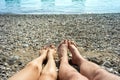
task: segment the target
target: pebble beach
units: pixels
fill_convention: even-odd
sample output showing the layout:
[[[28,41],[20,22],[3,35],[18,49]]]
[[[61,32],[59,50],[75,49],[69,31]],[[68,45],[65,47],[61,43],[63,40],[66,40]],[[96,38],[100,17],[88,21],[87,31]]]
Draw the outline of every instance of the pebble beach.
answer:
[[[11,76],[23,68],[27,63],[36,58],[39,57],[39,49],[45,45],[53,44],[57,47],[61,41],[65,39],[69,39],[75,41],[82,56],[91,61],[99,65],[103,68],[112,73],[120,76],[120,14],[118,13],[112,14],[72,14],[66,15],[68,14],[56,15],[10,15],[8,14],[0,15],[0,80],[6,80]],[[59,66],[59,59],[57,53],[55,59],[57,67]],[[71,59],[71,55],[69,52],[69,59]]]

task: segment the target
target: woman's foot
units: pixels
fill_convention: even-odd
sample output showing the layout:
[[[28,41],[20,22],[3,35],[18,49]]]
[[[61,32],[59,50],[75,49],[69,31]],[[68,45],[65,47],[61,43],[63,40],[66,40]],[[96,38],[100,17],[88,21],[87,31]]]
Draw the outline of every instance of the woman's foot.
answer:
[[[46,58],[48,51],[49,48],[45,46],[44,47],[40,49],[39,54],[41,58],[46,59]]]
[[[72,54],[72,63],[75,64],[80,65],[82,60],[85,60],[80,54],[77,48],[76,49],[76,44],[72,41],[68,40],[68,48]]]
[[[67,53],[68,45],[68,44],[67,40],[65,40],[61,42],[58,48],[58,53],[60,60],[63,60],[68,61]]]
[[[53,58],[56,53],[56,47],[54,45],[50,45],[48,49],[48,58],[52,56]]]

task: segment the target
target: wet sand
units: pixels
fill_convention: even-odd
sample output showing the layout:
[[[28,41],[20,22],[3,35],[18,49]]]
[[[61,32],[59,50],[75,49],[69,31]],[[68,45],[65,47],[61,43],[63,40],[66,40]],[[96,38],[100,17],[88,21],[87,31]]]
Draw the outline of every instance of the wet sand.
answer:
[[[120,14],[82,14],[80,15],[0,15],[0,79],[5,80],[16,72],[24,67],[27,62],[28,62],[37,57],[38,57],[38,52],[41,47],[45,45],[51,44],[51,43],[56,45],[56,48],[62,39],[70,39],[74,41],[78,44],[78,47],[82,55],[89,60],[98,64],[102,67],[111,72],[115,74],[120,75],[120,24]],[[56,54],[56,62],[60,61],[59,60]],[[69,56],[71,59],[71,54]]]

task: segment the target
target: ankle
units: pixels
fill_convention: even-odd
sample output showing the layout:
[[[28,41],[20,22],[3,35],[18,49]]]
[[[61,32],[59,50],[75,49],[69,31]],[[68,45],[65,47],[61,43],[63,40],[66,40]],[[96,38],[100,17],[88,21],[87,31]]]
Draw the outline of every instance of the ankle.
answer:
[[[62,62],[67,63],[68,63],[68,58],[66,57],[61,57],[60,60],[61,64]]]

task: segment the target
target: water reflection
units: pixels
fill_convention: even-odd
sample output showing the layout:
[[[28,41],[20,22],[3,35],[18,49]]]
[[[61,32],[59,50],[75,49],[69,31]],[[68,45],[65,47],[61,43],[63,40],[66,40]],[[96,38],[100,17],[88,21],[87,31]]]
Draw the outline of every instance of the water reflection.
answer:
[[[22,11],[27,11],[25,12],[32,10],[30,11],[39,10],[41,7],[41,0],[21,0],[21,5],[20,6]]]
[[[34,11],[38,12],[42,12],[42,11],[46,12],[50,12],[54,11],[54,12],[58,11],[62,12],[60,11],[83,11],[85,6],[84,7],[85,3],[86,0],[1,0],[2,8],[4,8],[7,13],[8,10],[8,12],[12,11],[13,12],[24,12],[31,11],[36,12]]]
[[[21,0],[5,0],[5,9],[7,13],[11,12],[12,13],[18,11],[19,11],[20,7],[20,4]]]
[[[10,3],[18,3],[18,4],[22,1],[20,0],[5,0],[5,2],[9,4]]]
[[[63,1],[59,0],[55,0],[55,5],[58,6],[65,6],[72,5],[72,0],[61,0]]]
[[[21,0],[5,0],[6,5],[8,8],[11,7],[19,7],[20,5]]]
[[[41,2],[47,2],[51,1],[52,2],[56,0],[41,0]]]

